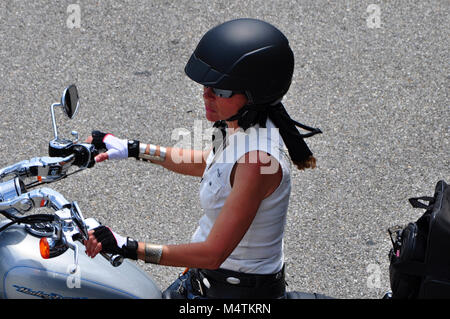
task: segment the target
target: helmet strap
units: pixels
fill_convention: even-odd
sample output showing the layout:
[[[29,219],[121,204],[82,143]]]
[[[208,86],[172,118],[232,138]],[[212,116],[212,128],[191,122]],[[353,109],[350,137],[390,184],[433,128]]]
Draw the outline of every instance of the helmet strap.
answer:
[[[290,156],[293,161],[302,162],[309,158],[312,154],[306,143],[304,142],[304,138],[310,137],[323,132],[320,129],[307,126],[294,120],[290,117],[280,99],[270,104],[247,104],[243,107],[234,115],[225,120],[228,121],[233,121],[238,120],[238,125],[245,130],[258,123],[261,127],[265,127],[268,116],[274,124],[279,130],[281,136],[288,150]],[[225,121],[219,121],[214,124],[215,127],[221,128],[223,133],[226,125]],[[300,134],[296,126],[310,132],[308,134]],[[225,140],[225,135],[222,136]]]

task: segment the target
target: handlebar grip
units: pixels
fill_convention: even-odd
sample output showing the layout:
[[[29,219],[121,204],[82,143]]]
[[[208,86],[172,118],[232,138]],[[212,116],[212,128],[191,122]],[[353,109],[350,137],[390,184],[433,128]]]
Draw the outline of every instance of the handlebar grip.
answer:
[[[103,252],[100,252],[100,256],[101,254],[105,259],[109,261],[113,267],[117,267],[121,265],[123,262],[124,258],[122,255],[116,254],[111,254]],[[72,236],[73,241],[74,240],[77,240],[81,242],[83,242],[82,237],[80,233],[78,233]]]
[[[85,167],[90,168],[94,166],[95,162],[94,157],[99,154],[98,153],[98,152],[93,144],[82,143],[80,144],[74,144],[71,149],[71,152],[75,155],[75,159],[74,164],[75,165],[79,167]]]
[[[101,255],[110,262],[113,267],[117,267],[121,265],[123,263],[124,257],[120,255],[116,255],[110,254],[104,252],[100,252]]]

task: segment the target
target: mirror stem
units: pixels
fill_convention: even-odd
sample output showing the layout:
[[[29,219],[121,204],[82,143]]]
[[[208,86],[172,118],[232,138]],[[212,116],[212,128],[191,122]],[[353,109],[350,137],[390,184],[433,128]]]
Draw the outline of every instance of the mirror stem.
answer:
[[[63,105],[59,103],[53,103],[51,106],[51,111],[52,123],[54,134],[56,140],[58,139],[58,135],[57,130],[55,117],[54,110],[55,107],[59,106],[59,107]]]

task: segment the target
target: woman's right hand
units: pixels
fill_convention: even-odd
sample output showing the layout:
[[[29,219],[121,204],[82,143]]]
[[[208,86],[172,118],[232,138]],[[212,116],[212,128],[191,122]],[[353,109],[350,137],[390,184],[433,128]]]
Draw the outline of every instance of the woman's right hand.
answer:
[[[105,151],[104,153],[99,153],[96,157],[95,155],[94,159],[96,163],[101,162],[108,159],[108,155]],[[92,144],[93,138],[91,134],[85,141],[85,143]],[[96,148],[98,149],[97,146]]]
[[[95,157],[95,162],[100,162],[104,161],[108,159],[115,160],[128,159],[128,139],[120,139],[116,137],[110,133],[105,133],[98,131],[92,131],[92,135],[87,138],[86,142],[94,145],[98,150],[105,149],[108,151],[101,153]]]

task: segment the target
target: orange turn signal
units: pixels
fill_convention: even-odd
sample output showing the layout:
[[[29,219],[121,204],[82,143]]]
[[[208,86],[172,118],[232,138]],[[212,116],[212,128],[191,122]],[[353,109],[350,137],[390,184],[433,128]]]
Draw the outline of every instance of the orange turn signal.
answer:
[[[50,249],[49,244],[46,237],[42,237],[44,238],[41,238],[39,243],[40,253],[42,257],[42,258],[47,259],[50,257]]]

